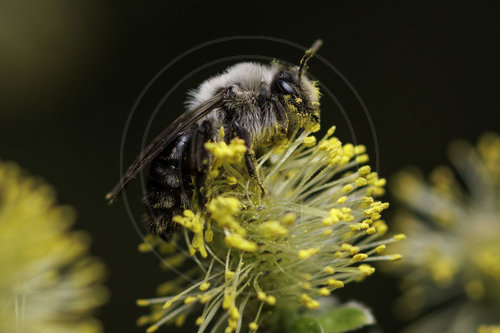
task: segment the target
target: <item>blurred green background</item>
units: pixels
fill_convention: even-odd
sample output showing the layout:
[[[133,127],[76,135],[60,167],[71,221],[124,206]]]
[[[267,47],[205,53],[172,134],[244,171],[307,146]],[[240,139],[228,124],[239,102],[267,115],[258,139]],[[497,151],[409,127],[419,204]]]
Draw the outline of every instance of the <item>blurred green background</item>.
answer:
[[[364,112],[341,78],[318,60],[311,61],[310,72],[334,93],[345,109],[347,118],[327,94],[323,99],[323,126],[337,125],[339,138],[366,144],[380,175],[389,177],[402,167],[412,163],[427,171],[437,164],[446,162],[445,149],[450,140],[460,137],[473,141],[485,130],[499,130],[498,102],[495,95],[498,91],[498,3],[472,2],[467,6],[421,3],[411,5],[394,2],[341,1],[325,3],[256,1],[252,2],[82,1],[0,1],[0,159],[15,161],[34,174],[42,176],[57,188],[61,202],[74,206],[78,212],[77,228],[89,231],[93,237],[93,254],[104,259],[110,270],[108,284],[112,293],[111,301],[99,312],[107,332],[142,332],[134,322],[143,311],[135,306],[135,299],[154,295],[156,285],[167,278],[153,255],[137,253],[140,238],[128,217],[122,200],[112,207],[105,205],[104,195],[120,177],[120,144],[128,115],[142,90],[165,65],[183,52],[204,42],[225,36],[254,35],[279,37],[307,47],[318,37],[325,40],[319,54],[337,68],[354,86],[369,110],[377,136],[377,143]],[[148,120],[164,94],[185,75],[208,62],[230,56],[245,55],[242,61],[265,55],[296,64],[302,55],[301,49],[271,41],[252,39],[222,42],[196,51],[179,61],[160,77],[140,102],[126,136],[124,154],[127,165],[139,151]],[[379,273],[361,284],[350,284],[338,294],[344,299],[357,298],[373,309],[380,324],[371,331],[393,332],[402,326],[390,314],[390,302],[397,293],[396,281]],[[186,91],[238,60],[228,60],[203,68],[185,80],[159,109],[146,140],[151,138],[182,112]],[[128,195],[132,213],[141,219],[140,188],[138,183],[131,185]]]

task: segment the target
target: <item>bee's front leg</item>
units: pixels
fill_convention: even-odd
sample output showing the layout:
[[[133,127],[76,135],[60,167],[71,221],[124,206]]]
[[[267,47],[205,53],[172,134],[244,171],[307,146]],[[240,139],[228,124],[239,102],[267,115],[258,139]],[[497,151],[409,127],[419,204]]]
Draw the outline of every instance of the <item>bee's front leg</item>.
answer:
[[[233,124],[234,131],[234,135],[244,140],[247,150],[245,154],[245,162],[250,176],[255,179],[261,189],[263,195],[266,196],[266,191],[263,184],[258,175],[255,168],[256,164],[255,158],[252,152],[251,141],[250,133],[244,128],[235,120]]]

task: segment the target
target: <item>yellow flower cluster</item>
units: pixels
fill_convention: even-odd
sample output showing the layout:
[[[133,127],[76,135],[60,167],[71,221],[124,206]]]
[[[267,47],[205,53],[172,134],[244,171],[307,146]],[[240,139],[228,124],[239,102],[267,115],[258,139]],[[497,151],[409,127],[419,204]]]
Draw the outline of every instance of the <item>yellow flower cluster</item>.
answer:
[[[207,198],[204,206],[174,218],[174,222],[183,226],[183,235],[196,266],[190,268],[184,260],[175,261],[179,253],[166,255],[168,263],[175,263],[196,282],[190,284],[174,281],[161,287],[169,294],[175,289],[185,287],[172,296],[140,300],[138,305],[151,306],[152,314],[140,317],[139,324],[149,324],[148,332],[153,332],[167,322],[180,323],[187,313],[200,309],[202,314],[195,320],[200,332],[208,330],[216,331],[225,324],[225,333],[264,330],[269,317],[302,306],[309,309],[320,308],[320,298],[352,281],[360,281],[374,273],[375,269],[369,263],[375,261],[401,259],[400,255],[383,255],[386,245],[404,238],[403,234],[381,239],[388,229],[380,214],[388,207],[388,203],[377,201],[375,197],[384,193],[385,180],[380,178],[370,167],[360,165],[368,160],[365,147],[342,143],[333,136],[335,128],[331,128],[320,141],[306,131],[280,147],[263,155],[257,160],[256,169],[262,184],[249,177],[243,159],[246,148],[241,140],[235,139],[228,145],[221,141],[207,143],[206,148],[212,153],[214,161],[205,185]],[[153,247],[162,247],[159,242],[149,239]],[[260,189],[260,184],[266,189],[264,194]]]
[[[404,277],[403,285],[405,292],[398,308],[403,309],[406,315],[414,315],[422,312],[428,307],[447,302],[462,294],[465,301],[453,303],[442,312],[441,321],[446,322],[449,328],[445,329],[438,328],[439,332],[472,332],[481,324],[498,321],[500,308],[500,136],[491,133],[483,136],[475,148],[462,141],[454,143],[450,148],[449,155],[461,179],[455,178],[454,173],[450,168],[441,166],[434,170],[427,181],[416,171],[408,171],[400,173],[395,180],[393,190],[395,194],[409,209],[400,212],[396,220],[399,227],[409,235],[409,240],[398,245],[394,250],[401,251],[405,256],[404,262],[391,267]],[[421,331],[422,327],[416,326],[415,331]],[[466,185],[465,190],[460,180]]]
[[[101,331],[100,323],[92,316],[92,310],[106,300],[107,292],[101,284],[104,273],[104,267],[99,261],[88,256],[89,237],[85,234],[68,230],[74,218],[73,210],[55,204],[53,190],[42,182],[24,175],[15,164],[1,162],[0,167],[0,302],[0,332],[14,333],[21,332],[39,333],[48,332],[65,332],[88,333]]]

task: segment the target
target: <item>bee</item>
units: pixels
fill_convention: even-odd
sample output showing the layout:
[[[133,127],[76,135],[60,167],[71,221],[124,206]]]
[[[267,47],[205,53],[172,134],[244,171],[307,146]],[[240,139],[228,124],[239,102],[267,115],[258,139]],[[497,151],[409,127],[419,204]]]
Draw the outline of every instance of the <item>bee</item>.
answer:
[[[191,209],[193,193],[202,189],[210,164],[210,155],[203,145],[209,141],[217,141],[219,137],[219,128],[223,128],[225,133],[224,140],[228,142],[233,138],[238,137],[244,140],[247,150],[245,154],[245,162],[248,173],[265,191],[256,173],[255,164],[256,152],[265,152],[296,133],[301,128],[308,129],[318,125],[320,120],[319,107],[319,91],[315,84],[304,75],[305,65],[323,43],[318,39],[305,53],[298,66],[288,66],[274,62],[270,64],[261,64],[249,62],[240,63],[228,68],[221,74],[205,81],[189,94],[188,109],[147,146],[134,161],[118,183],[105,197],[111,204],[138,173],[149,165],[149,169],[144,200],[147,212],[145,222],[152,233],[168,240],[176,227],[176,223],[172,222],[173,217],[180,214],[186,209]]]

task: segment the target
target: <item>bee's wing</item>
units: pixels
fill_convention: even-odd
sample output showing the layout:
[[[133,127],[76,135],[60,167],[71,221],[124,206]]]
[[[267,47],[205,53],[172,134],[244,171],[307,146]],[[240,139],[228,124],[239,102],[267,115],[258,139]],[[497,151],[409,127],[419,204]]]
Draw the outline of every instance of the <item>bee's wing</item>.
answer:
[[[136,177],[139,172],[146,166],[161,152],[175,139],[181,135],[192,125],[215,109],[223,106],[225,91],[215,95],[198,106],[185,112],[180,116],[146,147],[134,161],[118,183],[105,197],[111,204],[115,200],[129,182]]]

